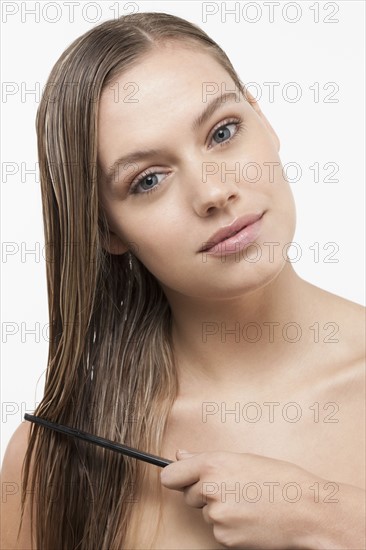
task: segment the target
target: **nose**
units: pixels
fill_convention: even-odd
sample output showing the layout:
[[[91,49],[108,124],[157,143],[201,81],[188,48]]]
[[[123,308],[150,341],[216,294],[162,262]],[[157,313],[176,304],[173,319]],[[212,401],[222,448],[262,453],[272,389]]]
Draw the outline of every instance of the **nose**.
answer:
[[[216,209],[222,209],[230,202],[234,202],[239,196],[239,189],[235,182],[235,174],[226,174],[224,178],[219,170],[212,175],[203,176],[202,163],[200,166],[196,165],[196,167],[191,166],[191,173],[186,175],[193,184],[190,188],[193,206],[197,214],[203,217],[206,216]]]

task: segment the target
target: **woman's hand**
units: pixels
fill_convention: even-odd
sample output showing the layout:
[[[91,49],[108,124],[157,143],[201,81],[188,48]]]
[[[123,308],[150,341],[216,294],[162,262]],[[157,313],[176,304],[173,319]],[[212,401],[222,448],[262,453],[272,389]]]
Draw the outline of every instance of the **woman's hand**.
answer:
[[[213,526],[213,535],[218,542],[227,548],[254,549],[272,549],[317,548],[311,542],[317,539],[315,530],[325,516],[324,507],[329,502],[337,502],[336,483],[329,483],[332,488],[327,487],[327,481],[290,462],[275,459],[251,453],[217,452],[192,453],[177,451],[178,461],[168,465],[161,471],[161,482],[167,488],[184,491],[184,498],[187,505],[202,509],[204,520]]]

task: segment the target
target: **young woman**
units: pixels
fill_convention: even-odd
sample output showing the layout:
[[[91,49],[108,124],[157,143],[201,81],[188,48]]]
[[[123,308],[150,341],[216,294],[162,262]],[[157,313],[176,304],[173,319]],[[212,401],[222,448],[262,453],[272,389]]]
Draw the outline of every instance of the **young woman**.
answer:
[[[200,29],[183,19],[164,13],[138,13],[103,23],[80,37],[63,53],[51,72],[36,119],[46,243],[52,243],[52,261],[47,261],[51,338],[45,393],[35,415],[144,450],[175,461],[162,469],[34,425],[22,426],[4,462],[3,479],[16,479],[12,459],[26,450],[22,483],[23,526],[18,537],[19,513],[13,501],[3,507],[9,521],[3,547],[51,549],[141,549],[256,548],[260,549],[321,548],[363,548],[365,487],[364,470],[364,308],[310,284],[297,275],[285,251],[294,234],[296,218],[294,200],[279,157],[280,140],[255,100],[246,90],[223,50]],[[31,514],[29,494],[34,495],[34,518]]]

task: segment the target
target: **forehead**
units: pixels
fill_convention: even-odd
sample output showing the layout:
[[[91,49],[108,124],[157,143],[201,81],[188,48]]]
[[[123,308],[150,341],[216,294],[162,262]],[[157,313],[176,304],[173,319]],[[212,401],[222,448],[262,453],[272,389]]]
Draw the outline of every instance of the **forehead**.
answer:
[[[189,123],[213,97],[235,89],[235,85],[230,76],[212,55],[203,49],[195,51],[192,47],[187,48],[176,44],[167,44],[144,55],[138,63],[124,72],[104,89],[100,100],[98,122],[99,150],[103,157],[104,142],[108,141],[108,146],[123,135],[124,130],[128,129],[129,140],[135,140],[144,132],[144,140],[148,140],[164,122],[173,121],[181,122],[188,119]]]
[[[200,102],[207,102],[207,97],[214,92],[215,88],[223,87],[225,83],[233,88],[233,83],[228,73],[212,55],[203,49],[195,51],[192,46],[186,47],[175,43],[159,46],[142,57],[133,67],[126,70],[103,90],[100,103],[101,115],[107,115],[123,109],[126,116],[132,111],[138,112],[140,107],[148,104],[157,108],[163,105],[165,100],[175,100],[178,104],[182,95],[189,93],[190,99],[195,95]]]

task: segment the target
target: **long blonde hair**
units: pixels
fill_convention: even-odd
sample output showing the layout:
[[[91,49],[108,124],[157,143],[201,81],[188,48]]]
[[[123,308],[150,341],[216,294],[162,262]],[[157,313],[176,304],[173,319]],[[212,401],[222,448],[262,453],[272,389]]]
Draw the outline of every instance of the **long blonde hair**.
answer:
[[[46,261],[50,333],[50,341],[44,395],[34,414],[54,422],[64,424],[159,455],[168,415],[179,390],[171,341],[171,312],[167,299],[156,279],[130,250],[122,255],[110,255],[102,245],[108,234],[108,224],[98,198],[98,182],[101,175],[97,155],[97,121],[99,100],[102,90],[156,46],[173,40],[195,48],[204,48],[225,68],[239,89],[243,90],[243,85],[223,50],[199,27],[179,17],[165,13],[147,12],[131,14],[100,24],[77,39],[65,50],[51,71],[37,114],[37,132],[45,242],[50,253]],[[22,522],[27,491],[36,496],[31,502],[32,531],[35,506],[35,542],[40,550],[73,549],[119,550],[125,546],[127,534],[133,540],[131,513],[145,473],[145,464],[32,423],[27,451],[23,465],[24,475],[22,486]],[[156,476],[156,492],[161,491],[160,478]]]

